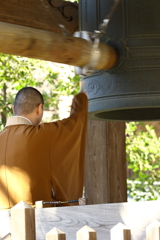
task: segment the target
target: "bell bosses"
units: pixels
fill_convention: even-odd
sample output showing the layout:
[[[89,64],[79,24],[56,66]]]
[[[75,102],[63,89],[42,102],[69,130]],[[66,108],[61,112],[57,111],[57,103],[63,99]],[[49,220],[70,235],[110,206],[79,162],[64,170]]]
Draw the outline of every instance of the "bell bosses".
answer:
[[[85,149],[86,139],[87,111],[88,103],[87,96],[83,93],[77,94],[72,101],[70,117],[54,122],[40,124],[43,114],[43,98],[40,92],[34,88],[30,87],[25,87],[18,92],[15,99],[14,108],[15,116],[8,119],[6,126],[3,132],[0,133],[0,208],[10,208],[22,200],[34,206],[35,201],[41,200],[48,201],[62,201],[76,199],[82,197],[84,178],[84,169]]]

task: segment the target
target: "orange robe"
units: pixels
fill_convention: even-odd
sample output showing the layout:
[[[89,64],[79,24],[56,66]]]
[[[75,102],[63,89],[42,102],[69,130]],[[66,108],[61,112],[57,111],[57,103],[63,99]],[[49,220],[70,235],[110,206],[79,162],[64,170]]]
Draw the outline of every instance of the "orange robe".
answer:
[[[74,97],[71,108],[71,113],[69,118],[54,122],[48,123],[43,123],[37,126],[25,124],[16,124],[7,126],[4,131],[0,133],[0,209],[10,208],[22,200],[33,206],[37,200],[51,201],[55,200],[60,201],[71,200],[80,198],[82,195],[84,180],[85,149],[86,141],[87,113],[88,102],[85,93],[79,93]],[[55,197],[53,197],[52,190],[54,187]]]

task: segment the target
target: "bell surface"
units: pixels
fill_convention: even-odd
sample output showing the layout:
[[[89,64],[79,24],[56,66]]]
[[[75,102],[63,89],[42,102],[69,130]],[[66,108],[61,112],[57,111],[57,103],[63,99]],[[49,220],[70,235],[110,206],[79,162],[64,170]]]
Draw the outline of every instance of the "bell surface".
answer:
[[[92,75],[83,77],[85,92],[87,93],[89,101],[89,117],[90,119],[118,121],[155,121],[160,119],[160,13],[160,5],[159,0],[122,0],[113,14],[106,30],[101,39],[101,42],[114,46],[118,54],[118,62],[111,70],[95,71]],[[114,2],[113,0],[80,0],[80,29],[91,32],[98,29],[99,24],[102,23]]]

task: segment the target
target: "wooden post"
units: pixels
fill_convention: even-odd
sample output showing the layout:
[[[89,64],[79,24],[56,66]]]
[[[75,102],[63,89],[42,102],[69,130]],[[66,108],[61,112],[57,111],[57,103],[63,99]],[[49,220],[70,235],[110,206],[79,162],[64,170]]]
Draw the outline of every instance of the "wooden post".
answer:
[[[77,230],[76,236],[76,240],[95,240],[97,239],[96,232],[96,231],[91,228],[90,227],[85,225],[86,226],[82,227],[78,232]]]
[[[116,203],[117,202],[127,202],[127,186],[126,182],[127,174],[126,160],[125,145],[125,123],[115,122],[111,122],[97,121],[89,120],[88,125],[87,149],[86,152],[86,178],[85,182],[86,188],[86,196],[88,200],[88,204]]]
[[[66,240],[66,234],[59,229],[55,227],[56,228],[54,228],[46,234],[46,240]]]
[[[23,201],[22,201],[19,203],[11,208],[11,228],[12,240],[35,240],[35,212],[34,208],[29,205]]]
[[[32,28],[1,22],[0,23],[0,52],[10,54],[33,58],[55,62],[76,66],[81,67],[85,66],[90,63],[91,57],[93,50],[91,43],[84,39],[69,36],[65,36],[58,34],[50,32]],[[98,62],[96,63],[95,70],[108,69],[112,67],[116,64],[117,60],[117,54],[116,50],[112,47],[104,43],[100,43],[99,47],[101,55]]]
[[[12,238],[11,233],[8,233],[7,235],[0,239],[3,240],[12,240]]]
[[[160,240],[160,222],[156,220],[154,221],[149,225],[146,227],[146,240]]]
[[[35,207],[38,208],[43,208],[43,200],[39,201],[36,201],[35,203]]]
[[[111,240],[131,240],[131,233],[130,229],[125,226],[124,224],[120,223],[119,223],[114,227],[112,228],[110,232],[111,238]]]

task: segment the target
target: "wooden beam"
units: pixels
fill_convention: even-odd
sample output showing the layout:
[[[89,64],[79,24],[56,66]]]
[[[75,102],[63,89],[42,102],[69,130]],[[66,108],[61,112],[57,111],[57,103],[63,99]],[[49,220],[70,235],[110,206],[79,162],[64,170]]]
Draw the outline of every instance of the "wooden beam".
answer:
[[[31,0],[29,1],[25,0],[21,1],[15,0],[11,0],[3,1],[5,0],[0,0],[0,21],[5,22],[11,23],[19,25],[26,26],[38,29],[59,33],[61,33],[61,28],[60,30],[59,24],[64,25],[71,33],[75,32],[78,28],[78,4],[60,0]]]
[[[126,123],[97,121],[89,120],[88,125],[87,149],[86,154],[86,196],[88,199],[88,204],[114,203],[119,202],[126,202],[127,200],[126,171],[127,173],[126,167],[125,144],[125,124]]]
[[[75,66],[82,67],[86,65],[91,61],[91,57],[93,50],[92,45],[88,41],[81,38],[66,36],[50,32],[32,28],[1,22],[0,23],[0,52],[5,53],[27,57],[56,62]],[[101,52],[101,56],[95,66],[95,70],[108,69],[112,67],[116,63],[117,59],[117,53],[114,48],[103,43],[99,43],[99,48]]]

